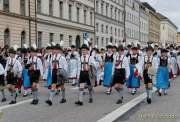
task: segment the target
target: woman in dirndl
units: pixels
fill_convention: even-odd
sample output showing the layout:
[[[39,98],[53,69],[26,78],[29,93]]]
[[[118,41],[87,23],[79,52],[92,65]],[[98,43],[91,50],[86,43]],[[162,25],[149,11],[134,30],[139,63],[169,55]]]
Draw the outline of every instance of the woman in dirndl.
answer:
[[[161,50],[161,55],[159,59],[159,67],[157,72],[156,81],[156,87],[158,90],[159,96],[163,95],[161,94],[164,93],[164,95],[167,95],[167,90],[169,86],[169,65],[170,61],[167,54],[168,52],[168,50],[164,49]]]

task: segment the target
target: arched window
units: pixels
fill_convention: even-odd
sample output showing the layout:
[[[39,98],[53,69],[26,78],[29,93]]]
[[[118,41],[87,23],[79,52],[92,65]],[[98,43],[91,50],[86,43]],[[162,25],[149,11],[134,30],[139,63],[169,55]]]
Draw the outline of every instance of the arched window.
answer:
[[[5,12],[9,12],[9,0],[3,0],[3,9]]]
[[[23,47],[23,46],[26,42],[26,33],[27,32],[23,31],[21,33],[21,47]]]
[[[8,28],[6,30],[5,28],[4,35],[4,45],[6,45],[10,46],[10,32]]]

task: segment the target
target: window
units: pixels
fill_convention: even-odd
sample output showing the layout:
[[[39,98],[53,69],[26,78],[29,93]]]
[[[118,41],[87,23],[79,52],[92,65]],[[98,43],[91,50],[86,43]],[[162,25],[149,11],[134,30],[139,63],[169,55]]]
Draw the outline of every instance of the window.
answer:
[[[21,0],[20,3],[20,11],[21,15],[24,15],[25,17],[25,0]]]
[[[51,33],[50,34],[49,38],[50,36],[49,40],[50,39],[49,41],[50,43],[53,42],[53,35],[55,34]]]
[[[3,0],[3,9],[5,12],[9,12],[9,0]]]
[[[37,12],[40,13],[41,13],[41,0],[37,0]]]
[[[103,10],[104,8],[103,3],[101,3],[101,14],[103,14]]]
[[[26,42],[26,35],[25,31],[22,31],[21,34],[21,47],[23,47],[23,46]]]
[[[38,48],[42,47],[42,32],[38,31],[38,40],[37,44]]]
[[[117,36],[117,29],[115,27],[115,36]]]
[[[93,12],[90,12],[90,25],[93,25]]]
[[[104,32],[104,25],[102,23],[101,28],[101,32]]]
[[[61,1],[59,2],[60,10],[60,18],[63,18],[63,2]]]
[[[106,32],[108,35],[108,24],[106,27]]]
[[[60,34],[60,41],[63,41],[64,37],[64,35],[62,34]]]
[[[72,6],[73,5],[69,4],[69,20],[72,20]]]
[[[10,33],[9,29],[6,29],[4,32],[4,45],[6,45],[10,46]]]
[[[108,40],[110,39],[106,38],[106,45],[108,45]]]
[[[115,21],[117,18],[117,10],[116,9],[114,10],[115,14]]]
[[[113,18],[113,6],[111,6],[111,18]]]
[[[98,47],[99,43],[99,39],[100,38],[96,37],[96,43],[95,43]]]
[[[99,24],[97,22],[96,24],[96,32],[100,31],[99,30],[99,26],[98,28]]]
[[[84,24],[86,24],[87,16],[87,10],[84,10]]]
[[[49,0],[49,15],[53,16],[53,0]]]
[[[98,1],[96,1],[96,12],[98,13],[99,12],[98,9]]]
[[[77,21],[79,24],[79,11],[80,11],[79,7],[77,7]]]
[[[69,39],[69,46],[73,45],[72,44],[72,36],[70,34]]]
[[[113,29],[111,26],[111,35],[113,32],[112,33]]]
[[[106,16],[108,16],[108,5],[106,5]]]
[[[104,46],[104,37],[102,37],[101,41],[101,45]]]

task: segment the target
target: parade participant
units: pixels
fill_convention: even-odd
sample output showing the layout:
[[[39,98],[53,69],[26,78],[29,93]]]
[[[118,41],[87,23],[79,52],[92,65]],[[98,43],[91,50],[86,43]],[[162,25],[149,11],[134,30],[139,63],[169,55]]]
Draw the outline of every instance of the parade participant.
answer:
[[[79,92],[78,101],[75,102],[76,105],[82,106],[83,104],[83,94],[85,86],[86,85],[87,85],[89,93],[89,103],[92,103],[93,101],[93,95],[92,97],[93,92],[93,88],[92,84],[94,83],[91,83],[90,79],[89,74],[91,67],[91,65],[94,65],[95,67],[95,61],[93,57],[89,55],[89,49],[87,45],[85,44],[84,43],[81,47],[81,49],[82,55],[80,59],[81,61],[81,66],[79,80]]]
[[[131,44],[128,44],[127,47],[126,57],[129,57],[130,53],[131,55],[131,51],[132,45]]]
[[[178,71],[178,75],[180,75],[180,46],[178,46],[177,49],[177,59]]]
[[[38,88],[39,80],[41,80],[43,75],[43,67],[41,59],[37,57],[37,50],[35,45],[34,44],[31,48],[30,46],[30,56],[28,60],[27,64],[29,68],[28,72],[31,85],[31,88],[33,96],[33,102],[32,100],[31,104],[36,105],[38,104],[39,100],[39,93]]]
[[[5,88],[5,82],[4,77],[5,71],[3,66],[0,62],[0,89],[2,94],[2,98],[1,102],[5,102],[6,100],[4,88],[5,90],[4,86]]]
[[[9,57],[6,64],[5,70],[5,74],[7,82],[7,87],[9,91],[12,95],[12,97],[11,95],[12,99],[10,103],[8,104],[15,104],[16,102],[16,98],[17,96],[15,86],[17,82],[18,78],[20,78],[21,77],[22,69],[21,63],[17,60],[15,56],[16,55],[16,51],[12,46],[9,50]]]
[[[102,68],[102,64],[103,66],[102,61],[102,59],[100,53],[99,55],[99,50],[97,48],[93,48],[92,54],[91,54],[94,58],[96,62],[96,67],[95,65],[96,70],[95,68],[96,76],[96,86],[99,85],[100,85],[101,76]]]
[[[170,63],[170,59],[169,59],[167,54],[168,52],[168,50],[164,49],[161,50],[161,55],[159,59],[159,65],[157,73],[156,82],[156,87],[158,90],[159,95],[160,97],[163,92],[165,96],[166,94],[167,96],[167,90],[169,86],[169,72],[168,68]]]
[[[51,66],[52,64],[52,80],[51,89],[50,93],[49,98],[46,102],[50,107],[52,104],[53,98],[56,93],[56,91],[55,90],[59,88],[61,89],[62,98],[60,102],[60,103],[64,103],[66,102],[65,93],[65,88],[64,84],[66,80],[67,82],[67,62],[64,55],[63,56],[63,51],[62,47],[58,44],[55,44],[57,45],[53,47],[53,51],[52,55],[53,53],[52,61]]]
[[[144,57],[144,68],[143,75],[145,87],[147,96],[147,103],[150,104],[151,104],[152,95],[153,85],[153,81],[152,76],[156,74],[152,71],[153,66],[152,68],[153,62],[153,57],[152,52],[153,54],[153,49],[150,45],[149,47],[147,47],[145,56]]]
[[[131,94],[134,95],[135,95],[135,94],[137,90],[138,87],[139,89],[140,85],[140,76],[142,75],[141,73],[142,69],[143,61],[141,58],[141,57],[138,53],[138,49],[137,45],[134,45],[132,48],[132,54],[129,55],[128,59],[130,66],[130,75],[127,81],[126,82],[127,87],[131,89]]]
[[[177,63],[176,54],[177,56],[175,49],[174,51],[174,46],[172,45],[170,45],[170,53],[169,51],[170,59],[171,66],[170,69],[170,77],[169,77],[171,80],[177,76]]]
[[[29,57],[28,51],[27,47],[23,47],[25,48],[22,48],[22,60],[23,60],[22,64],[23,68],[22,73],[22,78],[23,82],[24,92],[23,97],[27,97],[30,93],[29,94],[30,87],[31,89],[30,81],[28,73],[28,68],[27,64]]]
[[[115,58],[115,62],[114,62],[112,70],[113,70],[113,83],[115,86],[115,88],[118,93],[118,99],[116,103],[119,104],[121,104],[123,101],[123,93],[124,81],[129,78],[130,72],[129,65],[127,57],[124,54],[124,49],[122,45],[118,47],[118,53]]]
[[[72,86],[76,86],[77,82],[77,79],[79,79],[79,76],[80,72],[79,74],[81,64],[80,63],[80,57],[78,53],[77,51],[76,53],[76,49],[74,45],[71,46],[71,51],[68,55],[67,57],[68,59],[68,78],[72,84]]]
[[[107,48],[107,52],[105,54],[104,69],[104,79],[103,77],[104,84],[102,84],[106,87],[108,87],[108,90],[105,92],[109,95],[111,93],[111,89],[112,75],[112,69],[114,60],[114,56],[112,51],[112,47],[113,48],[111,44],[110,44],[105,48]]]

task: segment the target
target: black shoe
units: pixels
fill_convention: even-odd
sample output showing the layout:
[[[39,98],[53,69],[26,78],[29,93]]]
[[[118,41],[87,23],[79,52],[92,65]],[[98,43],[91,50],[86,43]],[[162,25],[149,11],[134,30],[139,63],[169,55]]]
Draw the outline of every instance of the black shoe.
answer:
[[[73,84],[72,85],[72,86],[76,86],[78,84],[75,83]]]
[[[151,104],[151,98],[147,98],[147,103],[150,104]]]
[[[75,104],[81,106],[83,106],[83,102],[79,101],[76,101]]]
[[[93,103],[93,99],[91,97],[89,100],[89,103]]]
[[[26,94],[23,94],[23,97],[27,97],[28,96],[27,92]]]
[[[35,99],[37,100],[34,100],[34,104],[32,105],[37,105],[39,101],[40,100]]]
[[[66,99],[63,99],[59,102],[62,103],[66,103]]]
[[[163,95],[160,93],[162,92],[157,93],[159,94],[159,96]]]
[[[35,101],[34,98],[30,104],[34,104]]]
[[[52,106],[52,101],[50,100],[46,100],[48,101],[44,101],[50,106]]]
[[[5,102],[6,100],[6,98],[2,98],[1,102]]]
[[[16,104],[16,101],[12,101],[8,104]]]
[[[116,104],[120,104],[124,102],[120,99],[118,99],[116,103]]]

